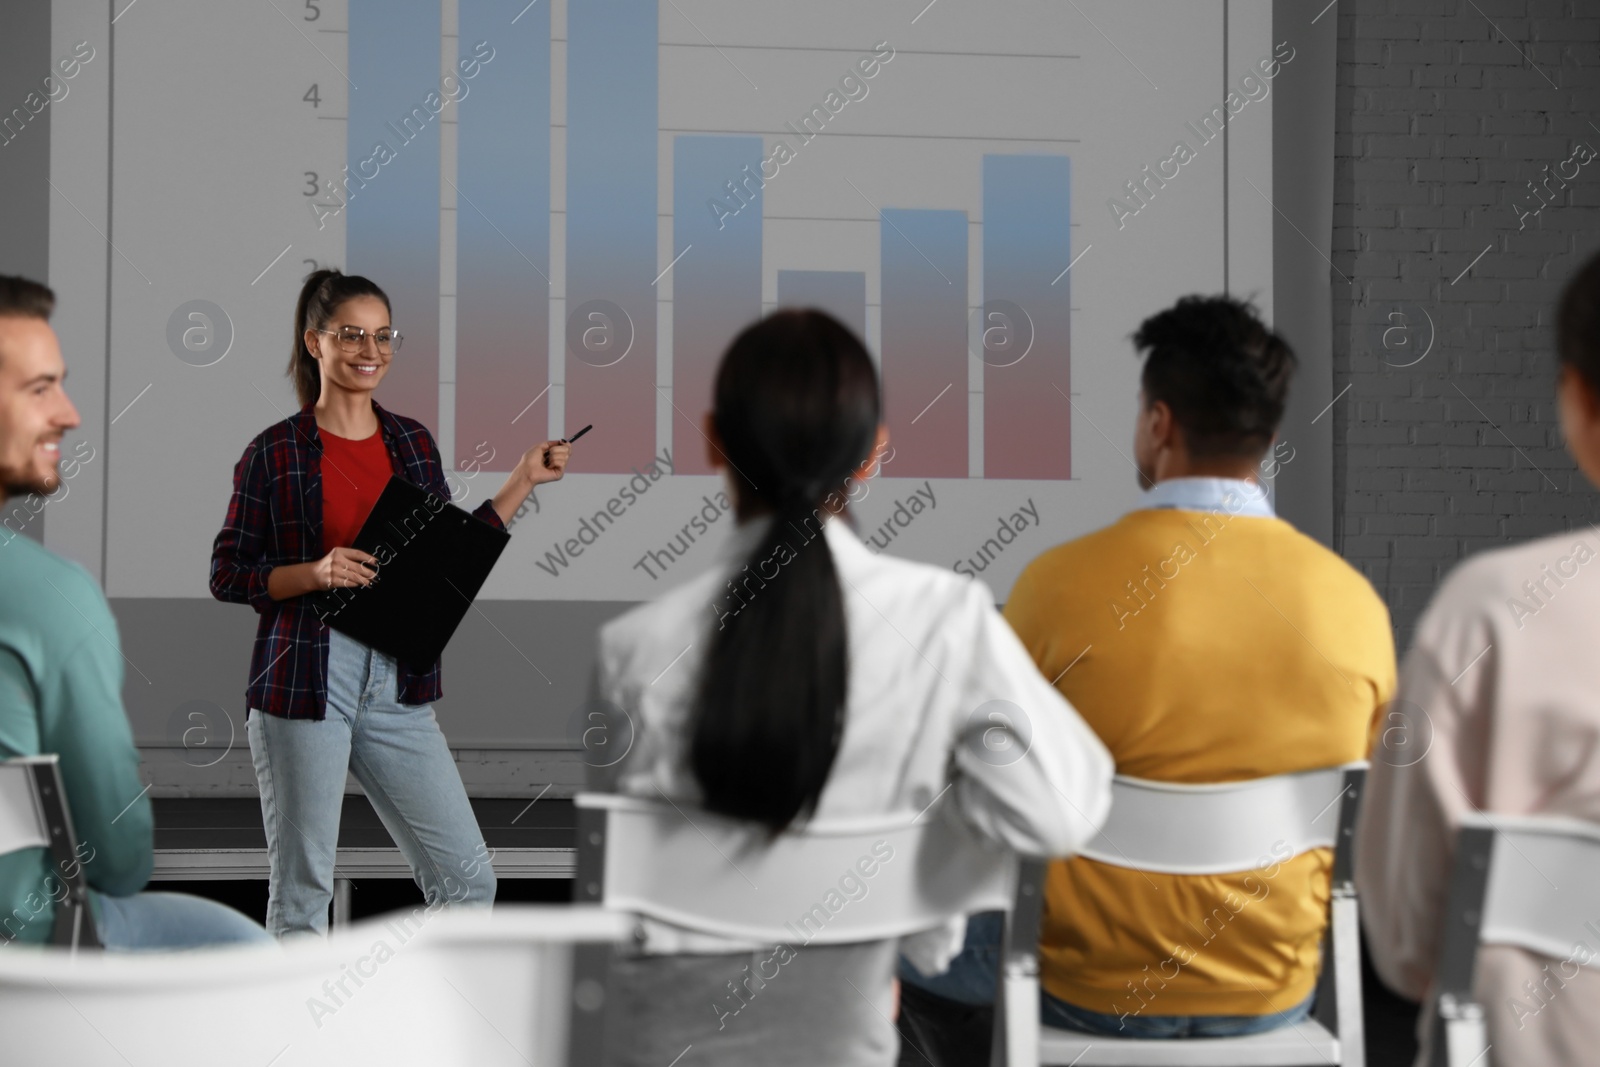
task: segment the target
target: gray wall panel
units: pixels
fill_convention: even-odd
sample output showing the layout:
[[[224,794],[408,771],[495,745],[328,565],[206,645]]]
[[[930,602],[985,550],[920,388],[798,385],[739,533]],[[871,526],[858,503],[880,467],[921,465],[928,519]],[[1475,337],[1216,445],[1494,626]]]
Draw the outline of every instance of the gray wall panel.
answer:
[[[1276,505],[1280,514],[1307,535],[1330,547],[1333,543],[1333,418],[1328,406],[1333,400],[1331,287],[1340,282],[1326,253],[1332,248],[1334,99],[1337,26],[1331,13],[1312,24],[1315,11],[1292,0],[1275,0],[1273,7],[1274,41],[1291,40],[1297,56],[1276,78],[1273,118],[1273,205],[1274,326],[1294,350],[1300,362],[1278,438],[1289,450],[1276,453],[1285,461],[1275,481]]]
[[[50,92],[61,92],[52,75],[50,47],[51,7],[49,0],[8,0],[0,40],[0,206],[0,274],[20,275],[43,283],[49,276],[49,238]],[[45,513],[40,501],[11,500],[1,509],[6,527],[43,542]]]
[[[632,606],[624,603],[480,601],[463,622],[444,656],[444,698],[435,705],[446,736],[454,749],[567,749],[577,741],[569,721],[586,697],[597,627]],[[202,762],[200,749],[225,745],[229,736],[243,746],[244,698],[257,615],[245,606],[198,599],[113,598],[125,659],[124,698],[137,743],[143,747],[187,749],[191,765]]]

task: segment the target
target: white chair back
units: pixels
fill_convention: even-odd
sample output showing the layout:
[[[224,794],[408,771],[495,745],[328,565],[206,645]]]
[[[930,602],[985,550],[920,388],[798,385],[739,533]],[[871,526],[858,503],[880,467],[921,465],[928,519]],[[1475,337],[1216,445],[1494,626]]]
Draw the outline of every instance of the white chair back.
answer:
[[[1493,1055],[1487,1040],[1484,1009],[1473,998],[1479,944],[1511,945],[1556,960],[1594,967],[1595,959],[1585,960],[1574,948],[1581,943],[1593,947],[1600,934],[1592,888],[1600,882],[1600,825],[1568,817],[1496,815],[1475,812],[1464,815],[1456,844],[1454,869],[1447,897],[1440,950],[1433,987],[1432,1063],[1452,1067],[1490,1067]]]
[[[1250,780],[1216,784],[1179,784],[1118,776],[1113,780],[1110,816],[1082,855],[1104,863],[1152,872],[1197,875],[1247,871],[1282,861],[1285,844],[1294,856],[1318,847],[1334,847],[1338,842],[1338,801],[1346,788],[1345,770],[1367,766],[1357,763]]]
[[[585,906],[508,906],[493,909],[454,909],[397,913],[352,924],[330,937],[179,953],[68,956],[19,945],[0,950],[0,1032],[5,1034],[6,1063],[70,1063],[78,1067],[157,1063],[174,1067],[212,1067],[217,1064],[290,1064],[425,1063],[451,1067],[561,1067],[588,1063],[569,1057],[569,1038],[577,1014],[598,1011],[604,990],[572,981],[574,949],[583,942],[617,942],[631,929],[631,919]]]
[[[43,809],[38,802],[32,769],[35,760],[27,757],[0,762],[0,855],[31,847],[49,847],[49,833]]]
[[[1256,870],[1319,847],[1334,848],[1330,913],[1314,1019],[1249,1037],[1151,1041],[1093,1036],[1046,1028],[1041,1034],[1039,1062],[1049,1065],[1160,1067],[1328,1064],[1364,1067],[1358,910],[1351,874],[1354,822],[1367,764],[1360,762],[1278,776],[1223,784],[1188,785],[1115,777],[1110,814],[1100,833],[1082,854],[1096,861],[1132,869],[1182,875],[1202,875]],[[1005,952],[1007,1013],[1033,1010],[1037,992],[1011,973],[1031,962],[1022,955],[1032,950],[1023,898],[1019,897],[1014,917],[1020,940],[1008,939]]]
[[[1015,888],[1015,863],[1008,853],[984,841],[936,809],[916,818],[834,820],[783,833],[771,841],[760,827],[672,804],[608,794],[578,795],[580,842],[577,899],[648,916],[705,934],[783,943],[837,944],[888,939],[936,927],[953,916],[1008,907]]]
[[[1572,955],[1575,943],[1592,941],[1600,924],[1600,909],[1595,908],[1595,887],[1600,885],[1600,825],[1572,818],[1493,816],[1471,813],[1463,821],[1464,825],[1492,828],[1496,838],[1482,909],[1479,943],[1511,945],[1563,960]]]

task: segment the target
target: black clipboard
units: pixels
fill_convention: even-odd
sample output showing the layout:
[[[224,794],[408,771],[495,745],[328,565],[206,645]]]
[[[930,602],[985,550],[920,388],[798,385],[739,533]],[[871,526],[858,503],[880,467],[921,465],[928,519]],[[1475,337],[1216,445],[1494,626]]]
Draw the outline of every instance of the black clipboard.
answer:
[[[510,539],[510,533],[479,519],[446,500],[393,475],[350,546],[375,555],[379,562],[377,582],[365,587],[338,588],[317,593],[316,611],[320,620],[336,630],[413,667],[425,669],[437,661]]]

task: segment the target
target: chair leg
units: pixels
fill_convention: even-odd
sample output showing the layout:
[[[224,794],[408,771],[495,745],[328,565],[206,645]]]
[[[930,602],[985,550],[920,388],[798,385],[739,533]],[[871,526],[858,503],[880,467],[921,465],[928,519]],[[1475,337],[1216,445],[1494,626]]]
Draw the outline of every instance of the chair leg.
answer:
[[[76,945],[85,949],[102,949],[103,945],[99,937],[92,909],[85,894],[83,902],[77,907],[81,916]]]
[[[1038,1067],[1040,1052],[1039,990],[1037,949],[1046,861],[1025,858],[1018,863],[1013,907],[1006,916],[997,981],[991,1067]]]
[[[351,920],[352,900],[352,884],[349,879],[337,878],[334,885],[332,918],[330,925],[336,927],[341,927],[349,924]]]
[[[1481,1006],[1471,1000],[1462,1000],[1450,994],[1443,994],[1438,1001],[1434,1026],[1434,1037],[1431,1059],[1433,1067],[1490,1067],[1484,1015]]]
[[[997,976],[991,1037],[990,1067],[1010,1067],[1009,1056],[1014,1047],[1010,1033],[1010,1016],[1014,1014],[1013,1005],[1013,992],[1008,986],[1006,969],[1003,960]]]
[[[610,972],[614,946],[607,944],[579,944],[572,947],[572,1006],[569,1018],[567,1067],[588,1067],[605,1062],[607,1024],[608,1016],[614,1016],[610,1006],[611,992]],[[614,1024],[619,1021],[612,1017],[610,1021]]]
[[[1040,1042],[1039,997],[1037,971],[1031,960],[1015,961],[1004,967],[997,983],[994,1025],[994,1042],[991,1059],[992,1067],[1038,1067]]]
[[[1358,906],[1356,894],[1339,889],[1330,903],[1335,995],[1342,1067],[1365,1067],[1364,1023],[1361,978],[1360,940]]]

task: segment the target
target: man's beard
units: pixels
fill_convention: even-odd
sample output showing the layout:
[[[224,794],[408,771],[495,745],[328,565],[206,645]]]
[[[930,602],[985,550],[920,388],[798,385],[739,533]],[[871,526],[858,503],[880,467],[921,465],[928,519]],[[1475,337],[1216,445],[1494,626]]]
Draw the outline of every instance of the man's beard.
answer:
[[[62,481],[59,472],[53,470],[45,483],[35,479],[22,480],[16,472],[0,472],[0,484],[7,498],[28,495],[47,496],[60,486]]]

